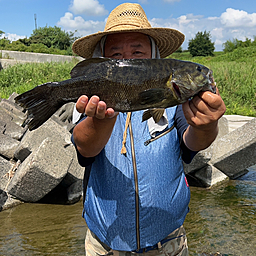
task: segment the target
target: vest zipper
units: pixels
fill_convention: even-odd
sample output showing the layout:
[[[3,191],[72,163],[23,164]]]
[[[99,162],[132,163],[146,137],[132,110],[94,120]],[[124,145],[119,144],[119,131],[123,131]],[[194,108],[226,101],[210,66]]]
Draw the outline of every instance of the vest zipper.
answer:
[[[152,142],[156,140],[165,135],[174,129],[175,125],[172,125],[171,127],[164,132],[155,137],[148,140],[144,142],[145,147],[146,146],[150,144]]]
[[[131,149],[133,166],[135,185],[135,194],[136,212],[136,230],[137,246],[137,250],[141,249],[140,248],[140,238],[139,221],[139,197],[138,182],[137,169],[135,153],[134,143],[134,139],[132,129],[131,119],[130,117],[129,124],[129,128],[131,144]]]

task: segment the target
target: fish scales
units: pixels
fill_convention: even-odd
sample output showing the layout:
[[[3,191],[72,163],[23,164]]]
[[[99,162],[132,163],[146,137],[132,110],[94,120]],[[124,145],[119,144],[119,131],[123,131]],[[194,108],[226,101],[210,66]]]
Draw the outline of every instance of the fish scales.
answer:
[[[213,79],[211,70],[197,63],[181,61],[173,59],[147,59],[117,60],[106,58],[95,58],[85,60],[77,64],[71,71],[71,79],[59,82],[51,82],[38,86],[31,90],[16,97],[16,102],[26,109],[28,113],[28,117],[26,121],[30,130],[36,129],[64,104],[70,102],[76,102],[81,95],[86,95],[90,97],[97,94],[101,100],[105,101],[108,107],[112,107],[116,111],[125,112],[156,108],[167,108],[184,102],[197,93],[202,90],[209,90],[214,92],[215,85]]]
[[[66,87],[65,94],[71,95],[70,99],[77,99],[77,95],[85,94],[90,97],[94,95],[97,95],[105,101],[109,107],[111,107],[118,111],[133,111],[143,108],[147,108],[151,106],[147,104],[141,104],[139,97],[139,92],[155,88],[156,86],[160,88],[167,88],[166,83],[170,76],[170,72],[161,67],[155,63],[152,65],[145,65],[143,61],[141,61],[140,65],[129,65],[128,61],[124,66],[122,61],[120,65],[115,64],[110,66],[108,63],[100,63],[92,73],[91,68],[88,72],[90,75],[82,76],[76,77],[72,79],[66,84],[66,82],[60,82],[61,86]],[[163,70],[156,76],[153,71],[155,70],[159,70],[159,67]]]

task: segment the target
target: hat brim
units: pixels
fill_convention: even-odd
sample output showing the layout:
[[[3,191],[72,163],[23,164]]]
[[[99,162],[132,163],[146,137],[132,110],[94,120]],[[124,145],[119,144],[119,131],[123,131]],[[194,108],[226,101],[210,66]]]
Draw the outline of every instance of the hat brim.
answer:
[[[145,34],[151,36],[154,40],[159,49],[161,58],[165,58],[177,50],[181,46],[184,41],[185,37],[182,33],[177,30],[168,28],[140,28],[136,29],[128,29],[122,30],[108,31],[100,32],[86,36],[76,40],[72,45],[72,49],[74,53],[84,58],[91,58],[97,44],[103,36],[116,33],[133,32],[137,32]]]

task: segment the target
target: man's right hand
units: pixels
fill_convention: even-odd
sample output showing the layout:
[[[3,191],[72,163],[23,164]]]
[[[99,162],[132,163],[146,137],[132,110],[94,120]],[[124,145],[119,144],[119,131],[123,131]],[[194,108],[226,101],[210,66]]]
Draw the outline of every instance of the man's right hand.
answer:
[[[87,96],[83,95],[78,100],[76,104],[76,108],[79,113],[84,113],[88,116],[75,126],[73,132],[73,137],[78,150],[84,157],[93,157],[100,153],[101,150],[103,149],[111,135],[113,128],[115,124],[116,118],[119,112],[115,112],[112,108],[107,108],[106,103],[100,100],[98,96],[93,96],[89,99]]]
[[[112,118],[118,115],[118,112],[116,112],[111,108],[107,108],[107,106],[105,102],[100,100],[98,96],[93,96],[89,99],[86,95],[82,95],[78,100],[76,104],[76,108],[79,113],[84,113],[88,116],[90,117],[94,117],[98,119]]]

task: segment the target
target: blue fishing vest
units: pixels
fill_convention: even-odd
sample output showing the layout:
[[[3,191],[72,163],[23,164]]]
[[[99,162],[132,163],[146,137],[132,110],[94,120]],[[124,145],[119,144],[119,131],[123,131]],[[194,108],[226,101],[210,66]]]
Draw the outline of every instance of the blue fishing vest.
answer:
[[[126,113],[119,113],[118,117],[111,136],[107,144],[92,164],[91,171],[85,198],[83,215],[90,230],[104,243],[115,250],[130,251],[151,246],[162,240],[170,233],[182,225],[189,210],[188,206],[190,199],[190,190],[186,182],[181,158],[179,142],[176,128],[162,137],[145,146],[143,143],[151,138],[146,121],[141,123],[143,110],[138,112],[133,112],[131,118],[134,142],[137,173],[134,173],[132,158],[130,134],[128,129],[126,144],[127,153],[123,156],[120,152],[122,146],[123,134],[125,127]],[[173,124],[176,107],[166,109],[169,122],[169,129]]]

